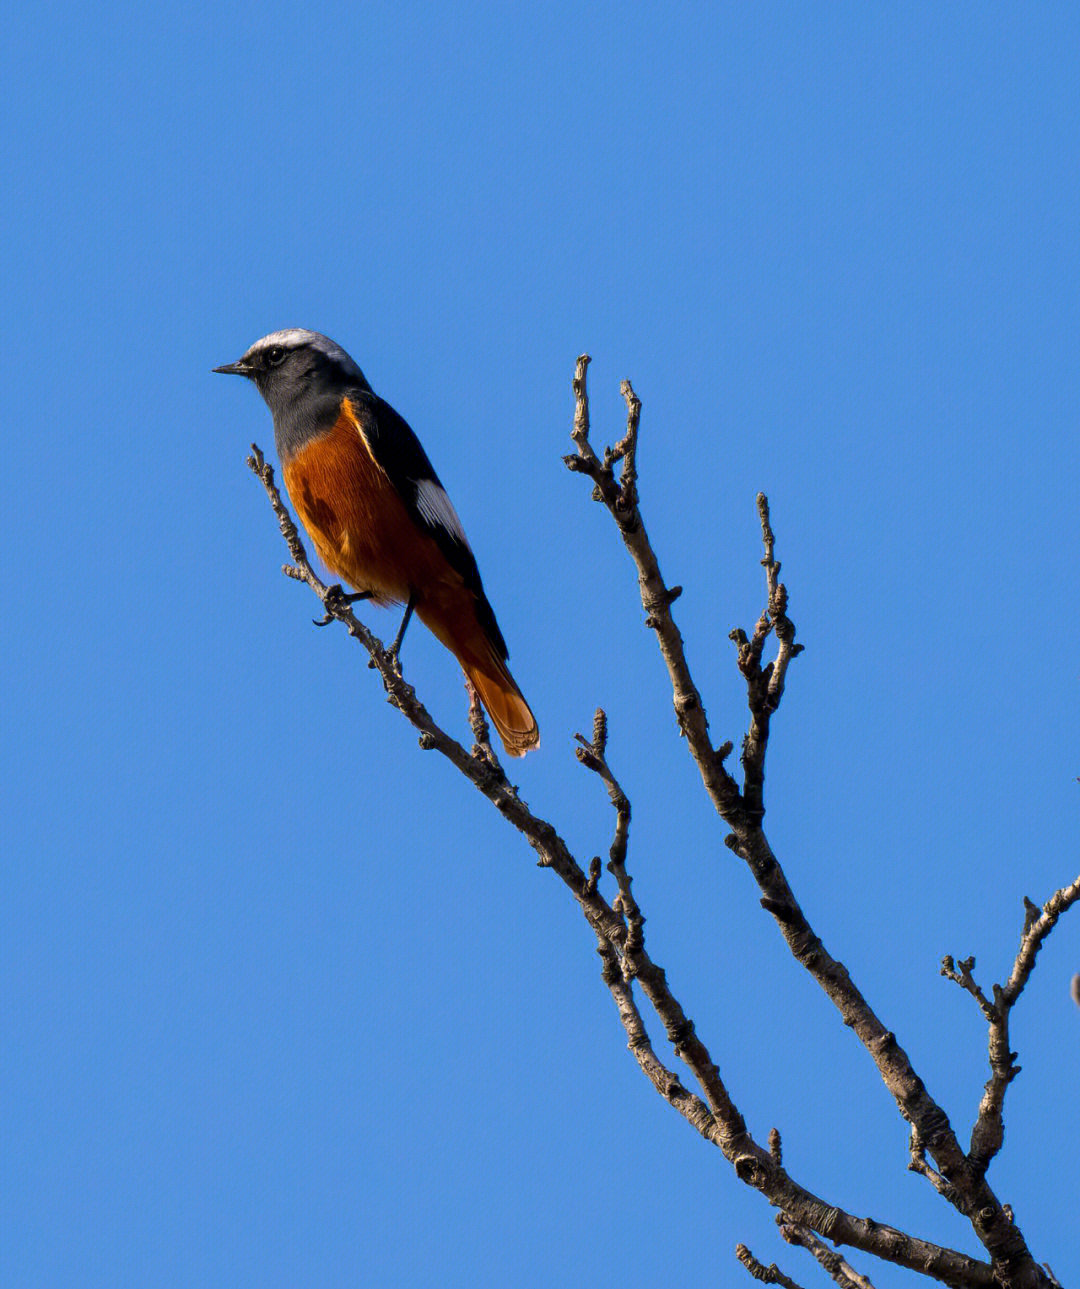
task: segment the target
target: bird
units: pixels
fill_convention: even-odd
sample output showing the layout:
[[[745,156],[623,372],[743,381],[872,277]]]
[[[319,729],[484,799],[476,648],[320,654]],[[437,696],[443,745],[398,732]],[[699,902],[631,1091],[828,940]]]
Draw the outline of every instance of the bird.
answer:
[[[459,518],[422,445],[403,417],[374,392],[358,365],[341,346],[318,332],[293,327],[266,335],[250,346],[240,359],[212,370],[250,378],[270,409],[285,487],[323,563],[354,590],[347,601],[369,600],[378,605],[405,604],[405,613],[391,651],[396,658],[413,611],[455,657],[486,709],[509,755],[519,757],[540,744],[537,722],[507,666],[508,650],[483,586],[477,564]]]

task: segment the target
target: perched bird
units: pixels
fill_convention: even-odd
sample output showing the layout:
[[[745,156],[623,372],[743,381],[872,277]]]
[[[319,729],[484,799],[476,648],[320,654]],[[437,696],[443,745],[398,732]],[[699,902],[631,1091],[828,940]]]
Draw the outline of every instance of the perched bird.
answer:
[[[254,343],[238,361],[213,370],[251,378],[272,412],[276,446],[287,491],[324,564],[356,590],[349,600],[370,599],[377,604],[405,603],[405,614],[392,650],[396,653],[413,610],[457,659],[487,710],[509,754],[517,757],[539,744],[538,724],[506,665],[508,653],[460,521],[421,444],[405,420],[374,392],[354,360],[328,337],[308,330],[290,329],[270,334]]]

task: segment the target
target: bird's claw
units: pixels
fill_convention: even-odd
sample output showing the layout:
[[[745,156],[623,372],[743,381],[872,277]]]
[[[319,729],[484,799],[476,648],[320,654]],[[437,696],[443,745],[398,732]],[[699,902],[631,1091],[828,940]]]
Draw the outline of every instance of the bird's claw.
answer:
[[[313,626],[324,627],[333,621],[336,615],[336,611],[340,612],[345,598],[343,590],[340,584],[335,584],[328,587],[323,597],[323,605],[327,611],[321,619],[313,619]]]
[[[364,591],[346,594],[340,584],[334,584],[328,587],[323,597],[323,603],[327,611],[323,618],[312,620],[314,625],[322,627],[327,625],[344,610],[348,608],[355,602],[371,598],[372,592]]]

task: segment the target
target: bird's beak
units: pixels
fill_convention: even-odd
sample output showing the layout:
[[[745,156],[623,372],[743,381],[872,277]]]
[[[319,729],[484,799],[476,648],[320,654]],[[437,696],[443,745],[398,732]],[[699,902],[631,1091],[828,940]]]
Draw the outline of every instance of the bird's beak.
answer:
[[[241,359],[233,363],[220,366],[212,369],[214,373],[231,374],[235,374],[245,376],[250,376],[253,369]]]

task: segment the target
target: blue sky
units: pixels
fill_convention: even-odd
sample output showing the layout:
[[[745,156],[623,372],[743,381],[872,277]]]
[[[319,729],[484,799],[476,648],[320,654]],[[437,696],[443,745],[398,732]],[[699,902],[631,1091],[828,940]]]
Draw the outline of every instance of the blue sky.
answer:
[[[338,339],[418,432],[462,516],[544,741],[514,777],[586,862],[610,840],[607,796],[574,762],[571,735],[607,707],[611,762],[635,804],[630,859],[649,939],[757,1136],[778,1125],[793,1175],[846,1208],[977,1253],[969,1232],[906,1165],[906,1133],[868,1059],[782,945],[677,739],[664,674],[611,523],[565,467],[574,358],[589,350],[596,439],[620,433],[624,375],[643,398],[640,494],[666,577],[686,588],[676,612],[717,739],[740,736],[746,710],[726,632],[753,622],[763,602],[754,493],[767,491],[801,641],[769,755],[768,832],[813,923],[856,977],[966,1138],[985,1076],[985,1028],[970,999],[937,975],[941,955],[975,953],[984,986],[1008,973],[1027,895],[1039,901],[1076,874],[1078,451],[1079,198],[1075,5],[568,5],[25,6],[8,17],[4,64],[5,643],[2,1265],[6,1284],[41,1286],[580,1285],[749,1284],[731,1255],[737,1240],[809,1284],[824,1277],[775,1237],[771,1212],[647,1085],[628,1053],[585,925],[568,895],[478,795],[416,742],[343,632],[311,628],[316,602],[277,571],[285,553],[263,494],[243,465],[248,443],[273,446],[268,414],[252,389],[209,374],[270,329],[306,325]],[[1080,1276],[1073,1201],[1045,1173],[1080,1150],[1080,1019],[1066,992],[1080,961],[1080,920],[1053,935],[1013,1022],[1023,1072],[1009,1092],[1006,1145],[990,1178],[1063,1282]],[[405,673],[438,716],[464,737],[464,695],[453,659],[417,627],[405,644]],[[851,1256],[881,1289],[911,1281]],[[365,612],[384,637],[396,620]]]

